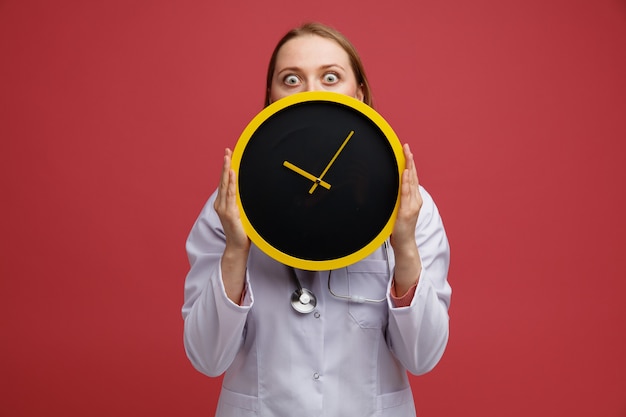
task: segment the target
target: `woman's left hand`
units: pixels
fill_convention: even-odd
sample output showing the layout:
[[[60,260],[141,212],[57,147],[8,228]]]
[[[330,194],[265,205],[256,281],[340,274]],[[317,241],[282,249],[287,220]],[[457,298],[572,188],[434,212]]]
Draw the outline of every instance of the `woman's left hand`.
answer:
[[[408,144],[404,144],[403,148],[406,164],[401,180],[401,194],[398,212],[390,240],[395,256],[395,267],[394,282],[397,296],[403,296],[411,286],[415,285],[421,272],[421,263],[415,237],[415,232],[418,216],[423,203],[419,189],[419,183],[412,153]]]

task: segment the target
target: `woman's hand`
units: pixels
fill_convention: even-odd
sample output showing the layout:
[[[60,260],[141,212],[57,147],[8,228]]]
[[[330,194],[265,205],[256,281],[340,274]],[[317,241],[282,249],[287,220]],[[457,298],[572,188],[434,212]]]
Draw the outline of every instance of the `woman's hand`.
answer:
[[[415,232],[418,216],[423,202],[419,190],[419,184],[414,160],[409,145],[405,144],[403,148],[406,164],[401,180],[401,193],[398,213],[390,240],[395,256],[395,270],[394,279],[396,294],[399,297],[403,296],[417,281],[421,272],[421,262],[415,238]]]
[[[231,161],[232,151],[226,148],[224,156],[224,162],[217,196],[214,203],[214,207],[219,217],[226,236],[226,246],[241,250],[248,250],[250,246],[250,242],[244,230],[241,222],[240,215],[236,200],[236,174],[231,168]]]
[[[245,274],[248,255],[251,243],[243,228],[236,200],[236,174],[231,168],[232,151],[226,148],[224,156],[224,163],[214,207],[220,219],[226,238],[226,244],[221,262],[222,278],[227,296],[235,303],[239,305],[245,284]]]

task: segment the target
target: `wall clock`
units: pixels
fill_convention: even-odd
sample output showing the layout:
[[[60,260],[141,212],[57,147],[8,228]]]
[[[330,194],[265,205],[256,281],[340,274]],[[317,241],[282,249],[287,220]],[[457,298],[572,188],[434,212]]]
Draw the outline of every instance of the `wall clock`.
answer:
[[[327,270],[341,268],[365,258],[381,245],[391,234],[399,203],[401,174],[405,164],[401,143],[388,123],[374,109],[353,98],[332,92],[306,92],[292,95],[272,103],[253,118],[241,135],[233,151],[232,166],[237,175],[237,199],[244,228],[253,243],[269,256],[286,265],[307,270]]]

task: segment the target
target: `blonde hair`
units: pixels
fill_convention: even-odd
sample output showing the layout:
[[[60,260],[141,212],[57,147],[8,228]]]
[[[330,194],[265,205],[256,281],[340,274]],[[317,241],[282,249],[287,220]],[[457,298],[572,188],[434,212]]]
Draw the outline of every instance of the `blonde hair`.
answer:
[[[270,105],[270,92],[276,64],[277,56],[282,46],[290,40],[303,35],[315,35],[335,41],[338,44],[345,50],[349,57],[352,69],[357,82],[361,87],[364,95],[363,102],[373,108],[372,96],[370,88],[361,59],[356,49],[348,39],[338,31],[326,25],[315,22],[310,22],[289,31],[280,39],[275,48],[270,59],[267,74],[267,78],[265,102],[265,106]]]

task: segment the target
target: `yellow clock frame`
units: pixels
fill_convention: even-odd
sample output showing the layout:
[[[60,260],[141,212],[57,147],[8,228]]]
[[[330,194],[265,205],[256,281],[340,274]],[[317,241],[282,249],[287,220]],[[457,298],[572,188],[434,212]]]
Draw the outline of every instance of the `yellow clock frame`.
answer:
[[[348,255],[333,259],[321,260],[302,259],[284,252],[266,241],[257,231],[246,214],[241,198],[238,184],[236,197],[241,219],[245,232],[253,243],[266,254],[277,261],[289,266],[306,270],[330,270],[342,268],[355,263],[367,257],[385,242],[391,234],[397,215],[400,201],[401,177],[405,167],[405,160],[401,143],[392,128],[382,116],[371,107],[356,99],[339,93],[318,91],[298,93],[285,97],[271,104],[258,113],[249,123],[240,136],[233,151],[231,163],[231,167],[237,175],[237,181],[239,181],[239,170],[243,154],[246,147],[256,131],[262,124],[278,112],[290,106],[313,101],[318,102],[331,102],[341,104],[359,112],[370,120],[380,129],[387,140],[395,157],[398,169],[398,185],[397,196],[393,211],[385,225],[375,237],[366,245]]]

